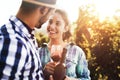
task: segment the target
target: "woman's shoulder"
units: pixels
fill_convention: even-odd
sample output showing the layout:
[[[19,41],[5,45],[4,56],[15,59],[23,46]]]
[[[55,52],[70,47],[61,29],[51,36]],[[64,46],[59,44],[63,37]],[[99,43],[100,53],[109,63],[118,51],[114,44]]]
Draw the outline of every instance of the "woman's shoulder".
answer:
[[[67,48],[76,49],[78,51],[83,51],[81,47],[80,47],[74,43],[69,43],[67,46]]]
[[[84,58],[85,59],[86,58],[84,50],[82,48],[75,44],[73,45],[69,44],[68,48],[68,52],[75,55],[72,56],[77,55],[75,56],[79,58],[78,59]]]

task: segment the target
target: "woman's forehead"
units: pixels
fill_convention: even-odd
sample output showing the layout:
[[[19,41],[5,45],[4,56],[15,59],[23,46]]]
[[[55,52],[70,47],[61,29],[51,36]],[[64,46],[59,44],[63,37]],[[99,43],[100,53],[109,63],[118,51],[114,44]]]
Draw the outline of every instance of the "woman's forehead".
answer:
[[[56,13],[55,13],[51,15],[49,19],[59,20],[63,20],[62,16],[60,15],[62,14]]]

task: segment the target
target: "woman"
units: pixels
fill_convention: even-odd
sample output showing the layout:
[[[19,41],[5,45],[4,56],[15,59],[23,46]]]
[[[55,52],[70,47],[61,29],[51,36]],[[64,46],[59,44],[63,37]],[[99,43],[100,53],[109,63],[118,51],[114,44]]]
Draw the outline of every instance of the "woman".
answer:
[[[88,69],[88,64],[86,59],[85,54],[81,48],[73,44],[67,44],[66,41],[68,39],[65,39],[70,37],[70,32],[69,21],[67,17],[67,15],[63,10],[57,9],[53,15],[51,15],[48,21],[47,29],[48,35],[50,39],[50,40],[47,45],[43,45],[39,50],[40,55],[42,63],[44,70],[46,80],[50,78],[48,76],[53,74],[54,72],[55,64],[56,66],[55,62],[53,62],[51,57],[52,57],[53,53],[52,55],[53,50],[51,50],[56,48],[51,48],[56,45],[62,47],[62,48],[65,47],[67,48],[66,61],[65,59],[66,69],[66,76],[65,80],[71,80],[69,79],[73,80],[77,79],[84,80],[90,80],[90,73]],[[60,55],[59,57],[62,55],[59,53],[55,53]]]

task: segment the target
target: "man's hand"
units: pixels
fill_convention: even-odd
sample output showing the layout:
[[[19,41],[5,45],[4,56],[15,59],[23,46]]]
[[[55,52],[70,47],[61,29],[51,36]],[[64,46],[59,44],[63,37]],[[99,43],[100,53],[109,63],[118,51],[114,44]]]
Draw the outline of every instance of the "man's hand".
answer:
[[[79,80],[77,79],[68,77],[67,75],[66,78],[63,80]],[[51,78],[51,80],[52,80],[52,79]]]
[[[50,62],[46,64],[44,68],[44,74],[47,74],[52,75],[54,73],[55,63],[54,62]]]

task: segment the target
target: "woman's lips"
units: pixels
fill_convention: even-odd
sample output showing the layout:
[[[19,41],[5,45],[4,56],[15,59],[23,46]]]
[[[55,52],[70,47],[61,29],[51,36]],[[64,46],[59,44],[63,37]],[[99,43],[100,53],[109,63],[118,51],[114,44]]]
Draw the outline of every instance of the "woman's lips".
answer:
[[[58,32],[53,31],[49,31],[49,33],[54,34]]]

